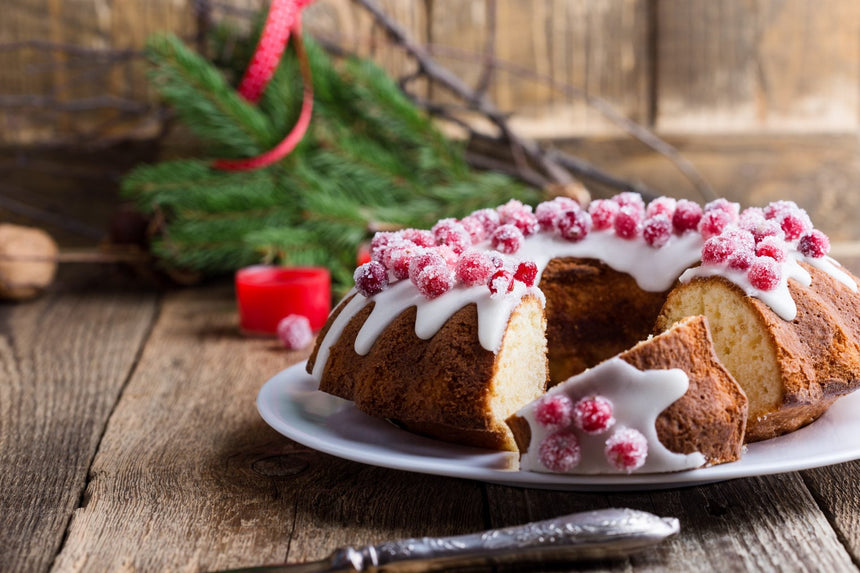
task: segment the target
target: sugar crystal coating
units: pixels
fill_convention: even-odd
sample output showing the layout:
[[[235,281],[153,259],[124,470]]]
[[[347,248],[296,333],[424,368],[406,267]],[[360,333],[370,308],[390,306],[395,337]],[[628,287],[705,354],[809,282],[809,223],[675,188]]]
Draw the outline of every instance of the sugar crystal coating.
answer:
[[[568,210],[582,209],[575,200],[565,197],[557,197],[552,200],[543,202],[537,205],[535,211],[535,215],[542,231],[551,231],[557,228],[557,219],[561,212]]]
[[[573,419],[573,403],[569,397],[562,393],[556,393],[546,395],[539,400],[535,409],[535,417],[537,422],[542,426],[553,430],[565,428],[570,425]]]
[[[290,314],[279,321],[277,328],[277,334],[279,339],[285,348],[292,350],[297,350],[305,348],[310,345],[313,340],[313,335],[309,319],[305,316],[294,314]]]
[[[753,261],[747,272],[747,276],[752,286],[763,291],[771,291],[779,285],[781,278],[781,270],[779,264],[771,258],[767,257],[756,257]]]
[[[408,228],[401,231],[402,238],[412,242],[419,246],[426,247],[431,247],[435,245],[435,238],[432,231],[412,228]]]
[[[436,298],[444,294],[453,288],[455,282],[454,275],[450,270],[447,265],[443,264],[432,264],[424,267],[413,277],[410,272],[410,277],[421,294],[430,299]]]
[[[482,221],[478,217],[471,215],[463,218],[460,222],[469,234],[473,244],[478,243],[486,239],[489,235]]]
[[[800,237],[798,244],[798,249],[804,256],[815,258],[820,258],[826,256],[830,250],[830,241],[826,234],[818,230],[813,230]]]
[[[561,430],[547,436],[542,442],[539,447],[539,458],[542,465],[553,472],[567,472],[573,469],[579,464],[581,457],[581,450],[577,437],[572,431],[566,430]]]
[[[503,224],[494,231],[491,238],[492,247],[505,254],[515,254],[522,246],[524,239],[522,232],[515,225],[509,224]]]
[[[780,214],[776,220],[779,222],[779,225],[785,236],[786,240],[793,241],[800,238],[803,234],[812,229],[812,223],[807,213],[800,208],[795,210],[788,210]]]
[[[605,453],[608,462],[616,469],[630,473],[644,465],[648,452],[647,440],[639,431],[631,428],[623,428],[616,431],[606,442]]]
[[[388,268],[394,276],[396,278],[401,280],[409,278],[410,267],[412,259],[416,256],[425,252],[427,248],[419,246],[411,242],[404,242],[404,244],[388,248],[386,259]]]
[[[786,200],[779,200],[769,204],[761,210],[766,219],[777,219],[786,212],[799,210],[801,208],[794,201]]]
[[[644,211],[640,212],[635,206],[627,205],[620,208],[614,219],[614,228],[616,235],[622,238],[630,240],[637,238],[642,230],[642,219]]]
[[[675,233],[680,235],[686,232],[696,230],[703,213],[701,206],[699,204],[688,200],[682,199],[677,201],[676,208],[673,217],[673,225]]]
[[[436,223],[431,230],[436,240],[439,245],[447,245],[457,254],[461,253],[467,249],[472,243],[471,237],[465,227],[455,219],[450,218],[443,219]]]
[[[639,193],[627,191],[617,194],[611,199],[614,201],[621,207],[633,207],[644,219],[645,211],[645,204],[642,197]]]
[[[673,197],[662,196],[655,199],[648,204],[646,208],[646,218],[652,217],[658,214],[664,214],[671,220],[672,217],[676,208],[677,200]]]
[[[756,256],[754,252],[750,249],[742,248],[733,252],[726,261],[729,268],[734,270],[745,271],[749,269],[753,262]]]
[[[735,202],[731,202],[724,198],[719,198],[707,203],[704,207],[704,213],[712,212],[716,210],[725,212],[731,222],[738,222],[740,211],[740,204]]]
[[[575,210],[567,210],[560,213],[557,224],[560,235],[568,241],[580,241],[584,239],[592,229],[592,220],[590,214],[580,208]]]
[[[615,420],[613,416],[613,406],[610,400],[598,395],[584,398],[580,400],[574,405],[573,412],[573,422],[576,427],[589,434],[594,435],[608,431],[611,426],[615,424]]]
[[[784,238],[784,234],[778,223],[773,220],[765,219],[749,230],[753,235],[756,243],[761,242],[765,237],[772,236],[782,238]]]
[[[731,215],[726,211],[719,209],[714,209],[703,213],[698,225],[698,230],[705,239],[721,234],[728,225],[732,222]]]
[[[739,248],[739,244],[724,236],[719,235],[706,240],[703,246],[701,257],[702,263],[708,265],[718,265],[726,262],[730,256]]]
[[[491,294],[491,298],[496,298],[505,295],[513,290],[514,282],[514,278],[512,273],[506,269],[502,268],[493,273],[489,281],[488,286]]]
[[[499,214],[496,209],[484,208],[473,212],[467,217],[479,221],[483,226],[487,236],[489,236],[501,223]]]
[[[463,284],[467,286],[477,286],[486,285],[496,269],[492,259],[488,254],[480,251],[470,250],[463,254],[459,259],[457,263],[456,272],[457,279]]]
[[[672,235],[672,222],[668,215],[664,213],[658,213],[646,219],[643,225],[643,238],[648,245],[657,248],[664,246],[668,242]]]
[[[354,272],[354,278],[356,290],[366,297],[372,296],[384,290],[388,285],[388,273],[385,267],[379,261],[371,261],[358,267]]]
[[[788,247],[785,242],[778,237],[774,236],[768,236],[757,244],[755,254],[758,256],[769,257],[778,262],[783,262],[786,260]]]
[[[614,222],[616,215],[620,209],[620,205],[612,200],[602,199],[598,199],[590,202],[588,210],[591,217],[594,230],[604,230],[613,228]]]

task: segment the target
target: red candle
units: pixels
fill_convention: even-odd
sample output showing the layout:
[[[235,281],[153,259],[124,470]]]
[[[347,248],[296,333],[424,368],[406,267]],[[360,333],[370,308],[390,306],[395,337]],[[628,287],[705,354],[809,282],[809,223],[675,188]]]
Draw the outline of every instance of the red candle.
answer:
[[[331,308],[331,283],[329,271],[325,268],[317,267],[285,267],[258,265],[241,269],[235,273],[235,281],[241,330],[247,333],[262,334],[275,334],[280,320],[291,313],[306,316],[315,331],[323,327]]]

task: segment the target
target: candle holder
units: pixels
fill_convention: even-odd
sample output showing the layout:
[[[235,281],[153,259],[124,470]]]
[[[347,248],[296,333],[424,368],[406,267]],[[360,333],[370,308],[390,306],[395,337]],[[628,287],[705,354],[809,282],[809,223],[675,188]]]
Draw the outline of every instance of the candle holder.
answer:
[[[325,323],[331,308],[331,279],[328,269],[320,267],[283,267],[267,265],[257,265],[240,269],[235,276],[235,284],[241,331],[246,334],[269,335],[276,334],[279,321],[290,314],[297,314],[307,317],[314,331],[318,331]]]

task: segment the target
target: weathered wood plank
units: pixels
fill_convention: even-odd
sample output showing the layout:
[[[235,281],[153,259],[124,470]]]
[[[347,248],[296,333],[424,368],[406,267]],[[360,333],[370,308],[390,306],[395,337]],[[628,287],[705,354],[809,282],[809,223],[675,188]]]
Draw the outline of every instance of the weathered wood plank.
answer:
[[[87,473],[109,416],[135,362],[156,312],[156,295],[130,287],[128,280],[113,280],[103,269],[73,268],[60,273],[55,289],[36,301],[23,304],[0,304],[0,508],[0,569],[7,571],[47,571],[61,544],[68,523],[84,489]]]
[[[783,131],[852,131],[858,127],[860,103],[860,3],[840,0],[758,0],[751,2],[711,2],[707,0],[671,0],[656,3],[658,27],[657,127],[663,131],[682,132],[758,131],[771,129]]]
[[[111,418],[92,468],[86,498],[71,523],[68,539],[55,565],[58,571],[135,569],[146,570],[209,570],[273,562],[318,559],[341,544],[380,541],[390,537],[445,534],[483,527],[481,485],[373,468],[310,451],[277,434],[262,421],[254,405],[259,387],[279,370],[307,356],[308,351],[288,353],[271,340],[246,339],[238,336],[236,313],[230,288],[185,291],[168,297],[135,374]]]
[[[860,563],[860,500],[857,495],[858,476],[860,476],[860,462],[856,461],[801,472],[807,486],[829,521],[831,526],[835,529],[840,540],[850,553],[855,563]]]
[[[596,569],[650,571],[745,571],[802,570],[857,571],[850,556],[797,473],[769,477],[742,479],[700,487],[637,493],[616,493],[594,494],[524,490],[489,486],[490,518],[493,526],[510,524],[518,515],[528,514],[528,519],[545,519],[565,513],[608,507],[631,507],[666,517],[677,517],[681,523],[681,533],[654,549],[631,557],[627,563],[607,562],[595,564]]]

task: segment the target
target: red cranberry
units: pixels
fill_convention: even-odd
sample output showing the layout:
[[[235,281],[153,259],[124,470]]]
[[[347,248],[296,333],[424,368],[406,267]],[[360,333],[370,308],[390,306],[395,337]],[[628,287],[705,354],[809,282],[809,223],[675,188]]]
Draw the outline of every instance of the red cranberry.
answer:
[[[588,234],[592,227],[592,220],[590,215],[584,210],[578,209],[564,211],[560,214],[557,223],[558,229],[561,236],[568,241],[577,242],[583,240]]]
[[[608,430],[615,422],[613,415],[613,405],[609,400],[601,396],[594,396],[579,400],[575,405],[573,411],[573,421],[575,426],[587,433],[594,435],[602,433]]]
[[[523,261],[518,266],[514,274],[514,279],[524,283],[528,287],[532,287],[535,283],[538,271],[537,265],[532,261]]]
[[[478,251],[468,251],[462,255],[458,261],[456,269],[456,275],[459,281],[468,286],[478,286],[487,284],[491,275],[496,271],[492,259],[488,254]]]
[[[548,394],[541,398],[536,406],[535,413],[536,421],[542,426],[554,430],[563,428],[571,424],[573,412],[573,404],[569,397],[564,394],[558,393],[553,394]]]
[[[800,237],[798,244],[798,250],[805,256],[815,258],[821,258],[828,254],[830,250],[830,241],[826,234],[818,230],[813,230]]]
[[[517,252],[522,246],[524,239],[522,232],[514,225],[510,224],[505,224],[498,227],[493,233],[491,239],[491,243],[493,248],[505,254],[512,254]]]
[[[663,246],[670,240],[672,233],[672,223],[669,217],[663,213],[658,213],[650,217],[645,220],[643,228],[643,238],[648,245],[658,249]]]
[[[616,469],[630,473],[644,465],[648,452],[648,446],[646,438],[637,430],[630,428],[624,428],[617,431],[607,440],[605,450],[607,461]]]
[[[578,439],[572,431],[566,430],[561,430],[547,436],[542,442],[539,447],[539,458],[542,465],[551,471],[556,472],[566,472],[571,470],[579,464],[581,457],[581,452]]]
[[[642,228],[642,216],[638,210],[633,206],[622,206],[619,210],[615,217],[614,224],[615,234],[624,239],[632,240],[640,235]]]
[[[779,285],[781,278],[781,270],[779,264],[774,260],[768,257],[756,257],[747,271],[747,277],[753,287],[763,291],[769,291],[774,289]]]
[[[384,290],[388,285],[388,275],[387,271],[383,265],[376,261],[371,261],[358,267],[354,273],[354,278],[357,291],[366,297],[372,296]]]
[[[677,201],[676,208],[673,217],[673,226],[676,234],[682,234],[688,231],[696,230],[703,213],[702,209],[700,205],[692,201],[682,199]]]
[[[588,209],[591,216],[594,230],[604,230],[613,228],[615,217],[620,209],[619,204],[611,200],[602,199],[598,199],[591,202]]]

